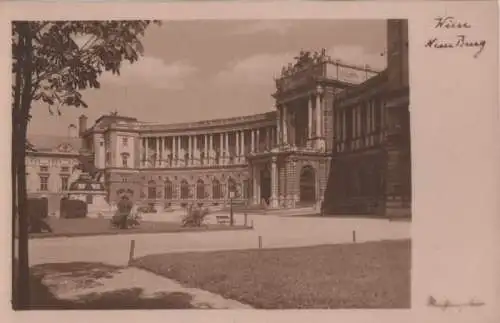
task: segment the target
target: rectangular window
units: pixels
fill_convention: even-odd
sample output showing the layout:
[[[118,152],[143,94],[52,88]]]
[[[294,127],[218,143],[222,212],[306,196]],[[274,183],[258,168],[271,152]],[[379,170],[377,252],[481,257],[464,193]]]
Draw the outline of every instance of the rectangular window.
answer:
[[[88,194],[86,196],[86,202],[89,206],[89,204],[93,204],[93,195],[89,194]]]
[[[46,176],[40,176],[40,191],[48,191],[48,178],[50,177]]]
[[[128,139],[127,137],[123,137],[122,139],[122,143],[124,147],[128,147]]]
[[[67,191],[68,189],[68,176],[61,176],[61,188],[63,191]]]

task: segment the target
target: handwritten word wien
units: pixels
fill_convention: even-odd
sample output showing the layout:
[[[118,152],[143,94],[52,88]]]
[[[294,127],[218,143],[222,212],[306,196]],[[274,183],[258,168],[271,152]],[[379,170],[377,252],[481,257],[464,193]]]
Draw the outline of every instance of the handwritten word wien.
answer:
[[[426,41],[425,46],[426,48],[445,49],[469,48],[473,48],[477,49],[473,56],[476,59],[483,51],[487,43],[486,40],[479,40],[469,39],[465,34],[460,34],[456,35],[454,39],[448,39],[444,40],[437,37],[430,38]],[[435,18],[436,23],[433,27],[437,29],[454,30],[459,30],[469,29],[473,27],[467,22],[462,22],[450,16],[440,17]]]

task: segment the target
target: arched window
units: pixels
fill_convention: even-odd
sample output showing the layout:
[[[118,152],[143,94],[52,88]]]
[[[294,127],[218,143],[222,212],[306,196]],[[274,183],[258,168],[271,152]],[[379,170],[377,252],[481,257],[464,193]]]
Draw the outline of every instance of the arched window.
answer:
[[[164,197],[165,199],[170,200],[173,198],[173,187],[172,183],[168,178],[165,182]]]
[[[205,197],[205,185],[203,180],[201,179],[200,178],[197,182],[196,187],[196,198],[199,199],[204,199]]]
[[[215,199],[222,199],[223,195],[222,194],[222,187],[220,181],[216,179],[215,178],[212,182],[212,198]]]
[[[152,180],[148,182],[148,199],[156,199],[157,195],[156,185],[155,181]]]
[[[316,199],[316,176],[314,168],[310,166],[305,166],[301,169],[299,187],[300,191],[300,202],[306,202],[313,203]]]
[[[181,199],[188,199],[189,197],[189,185],[188,183],[185,179],[181,181],[181,188],[180,186],[181,192]]]

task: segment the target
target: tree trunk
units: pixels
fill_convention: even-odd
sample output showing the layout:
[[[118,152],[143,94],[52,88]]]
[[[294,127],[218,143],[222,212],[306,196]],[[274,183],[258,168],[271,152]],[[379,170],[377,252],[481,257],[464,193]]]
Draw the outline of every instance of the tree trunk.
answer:
[[[19,225],[18,220],[19,220],[17,207],[18,203],[18,188],[17,167],[19,160],[18,152],[16,148],[18,143],[17,135],[18,136],[18,117],[21,98],[21,86],[22,78],[20,66],[20,62],[19,47],[13,43],[12,48],[12,55],[15,61],[14,64],[15,83],[13,84],[12,123],[11,150],[12,148],[11,165],[12,187],[12,269],[12,302],[14,309],[18,309],[19,299],[18,286],[17,286],[19,277],[18,272],[18,262],[19,258],[17,244],[18,246]]]
[[[21,47],[19,51],[18,70],[21,74],[22,80],[17,86],[21,86],[20,104],[14,108],[13,133],[14,168],[16,172],[17,199],[16,204],[18,224],[18,264],[16,294],[16,299],[13,305],[15,309],[27,309],[30,304],[30,289],[29,284],[30,278],[28,248],[28,223],[27,204],[25,154],[26,149],[27,125],[32,98],[32,40],[30,27],[28,22],[19,22],[19,40]]]

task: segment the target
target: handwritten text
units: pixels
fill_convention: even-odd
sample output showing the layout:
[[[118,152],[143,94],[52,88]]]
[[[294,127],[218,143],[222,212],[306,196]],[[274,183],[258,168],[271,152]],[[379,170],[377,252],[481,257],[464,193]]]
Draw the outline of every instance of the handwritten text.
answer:
[[[446,30],[446,33],[460,30],[459,34],[452,35],[449,37],[432,37],[427,40],[424,45],[426,48],[437,49],[465,49],[463,48],[476,49],[472,57],[476,58],[483,52],[487,44],[486,40],[482,39],[474,39],[465,34],[467,29],[471,29],[472,25],[465,21],[461,21],[451,16],[446,16],[442,17],[436,17],[434,28],[439,29]]]

